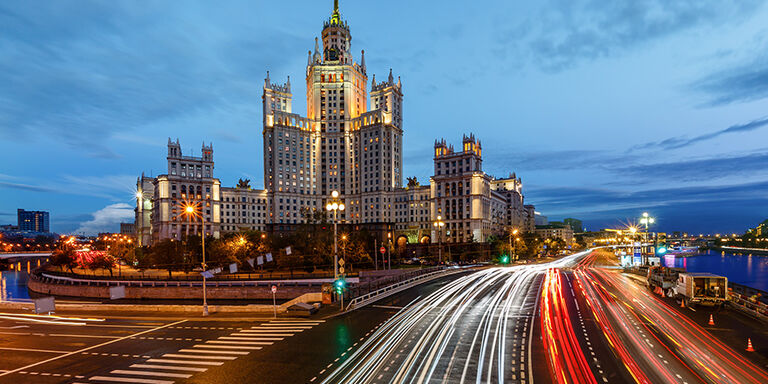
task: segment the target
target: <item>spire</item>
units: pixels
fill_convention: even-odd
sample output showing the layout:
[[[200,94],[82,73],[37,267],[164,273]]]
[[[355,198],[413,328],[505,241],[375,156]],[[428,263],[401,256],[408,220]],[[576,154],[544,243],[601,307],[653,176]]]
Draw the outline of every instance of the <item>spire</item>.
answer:
[[[307,66],[311,66],[312,64],[312,51],[308,51],[308,59]]]
[[[269,88],[270,86],[270,78],[269,71],[267,71],[267,75],[265,79],[265,88]]]
[[[372,88],[376,85],[375,74],[373,74],[372,77]]]
[[[398,76],[398,80],[397,84],[398,88],[401,88],[402,87],[401,82],[400,76]]]
[[[290,94],[291,87],[290,76],[288,76],[286,85],[287,89],[287,90]]]
[[[321,56],[322,58],[319,48],[319,42],[317,36],[315,39],[315,43],[314,56],[313,58],[315,63],[317,63],[321,62]]]
[[[388,78],[388,82],[389,84],[393,84],[394,81],[392,72],[392,68],[390,68],[389,76]]]
[[[365,52],[363,49],[361,52],[362,55],[361,60],[361,68],[363,73],[367,72],[366,71],[365,55],[364,57]]]
[[[334,0],[334,10],[331,19],[331,24],[336,24],[336,25],[340,24],[340,16],[338,0]]]

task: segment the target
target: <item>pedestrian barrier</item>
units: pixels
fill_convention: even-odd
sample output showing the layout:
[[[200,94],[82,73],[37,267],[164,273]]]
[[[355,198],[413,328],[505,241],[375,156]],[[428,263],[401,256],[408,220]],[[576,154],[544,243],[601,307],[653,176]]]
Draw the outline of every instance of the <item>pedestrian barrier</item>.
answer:
[[[396,293],[412,287],[438,278],[465,271],[465,268],[453,268],[446,270],[441,270],[421,275],[405,280],[393,284],[375,291],[356,297],[350,301],[345,310],[348,311],[363,307],[369,304]]]

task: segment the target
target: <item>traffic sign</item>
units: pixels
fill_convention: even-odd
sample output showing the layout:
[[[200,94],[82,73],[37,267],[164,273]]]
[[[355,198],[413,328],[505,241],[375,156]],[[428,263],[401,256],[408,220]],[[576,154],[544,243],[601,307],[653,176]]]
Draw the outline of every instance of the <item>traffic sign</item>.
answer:
[[[339,273],[343,274],[345,271],[344,267],[339,267]]]
[[[271,290],[273,294],[277,292],[277,287],[276,285],[272,285],[271,288]]]
[[[384,254],[386,251],[386,249],[383,245],[379,250],[381,254]]]

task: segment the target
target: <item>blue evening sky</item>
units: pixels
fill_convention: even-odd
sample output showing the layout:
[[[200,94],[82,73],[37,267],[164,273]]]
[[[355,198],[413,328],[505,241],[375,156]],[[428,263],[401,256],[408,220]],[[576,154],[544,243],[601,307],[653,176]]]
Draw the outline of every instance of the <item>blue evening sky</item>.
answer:
[[[425,183],[431,174],[432,143],[440,136],[458,145],[463,133],[473,133],[483,141],[485,171],[499,177],[514,171],[523,179],[526,200],[551,219],[573,216],[584,220],[589,229],[621,225],[647,211],[657,216],[661,231],[740,232],[768,217],[768,8],[765,0],[693,0],[391,1],[383,2],[341,0],[342,16],[350,23],[356,60],[364,48],[369,74],[384,79],[391,67],[404,84],[404,176],[416,176]],[[250,178],[255,187],[263,186],[261,92],[266,70],[275,81],[293,77],[294,112],[305,113],[304,76],[307,55],[332,9],[332,0],[252,1],[8,1],[0,6],[0,224],[15,223],[15,209],[49,210],[54,232],[117,231],[119,221],[131,221],[136,176],[164,173],[167,137],[179,138],[186,154],[199,155],[202,141],[214,143],[215,174],[225,186],[233,186],[239,178]]]

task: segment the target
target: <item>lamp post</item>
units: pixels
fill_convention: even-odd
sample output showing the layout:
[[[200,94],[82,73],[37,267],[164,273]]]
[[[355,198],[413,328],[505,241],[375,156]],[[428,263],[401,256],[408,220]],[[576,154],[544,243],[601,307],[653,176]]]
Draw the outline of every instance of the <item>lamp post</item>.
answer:
[[[512,237],[517,235],[519,231],[516,227],[515,229],[514,228],[510,233],[509,240],[509,244],[510,250],[513,250],[513,254],[515,261],[516,259],[516,243],[518,239],[516,237],[515,242],[513,247],[512,238]]]
[[[338,211],[345,211],[345,206],[339,198],[339,191],[333,190],[331,196],[331,200],[327,203],[326,208],[328,212],[333,211],[334,244],[334,280],[338,279],[339,272],[338,272],[337,231],[337,215]]]
[[[207,302],[207,293],[206,289],[207,281],[206,274],[205,276],[207,265],[206,267],[205,252],[205,215],[202,208],[199,214],[201,223],[202,253],[203,285],[202,283],[203,295],[203,316],[208,316],[209,314]],[[191,218],[191,217],[199,215],[196,206],[191,204],[187,204],[184,211],[187,216]]]
[[[442,264],[442,233],[443,229],[442,229],[445,225],[445,223],[440,215],[438,215],[436,220],[437,221],[433,222],[433,225],[436,229],[438,233],[439,255],[439,264]]]
[[[648,241],[649,232],[648,231],[651,224],[655,223],[655,219],[654,218],[649,216],[650,215],[646,212],[645,211],[639,221],[642,225],[643,223],[645,227],[645,240]],[[654,236],[654,241],[653,250],[654,256],[656,253],[656,236]]]

